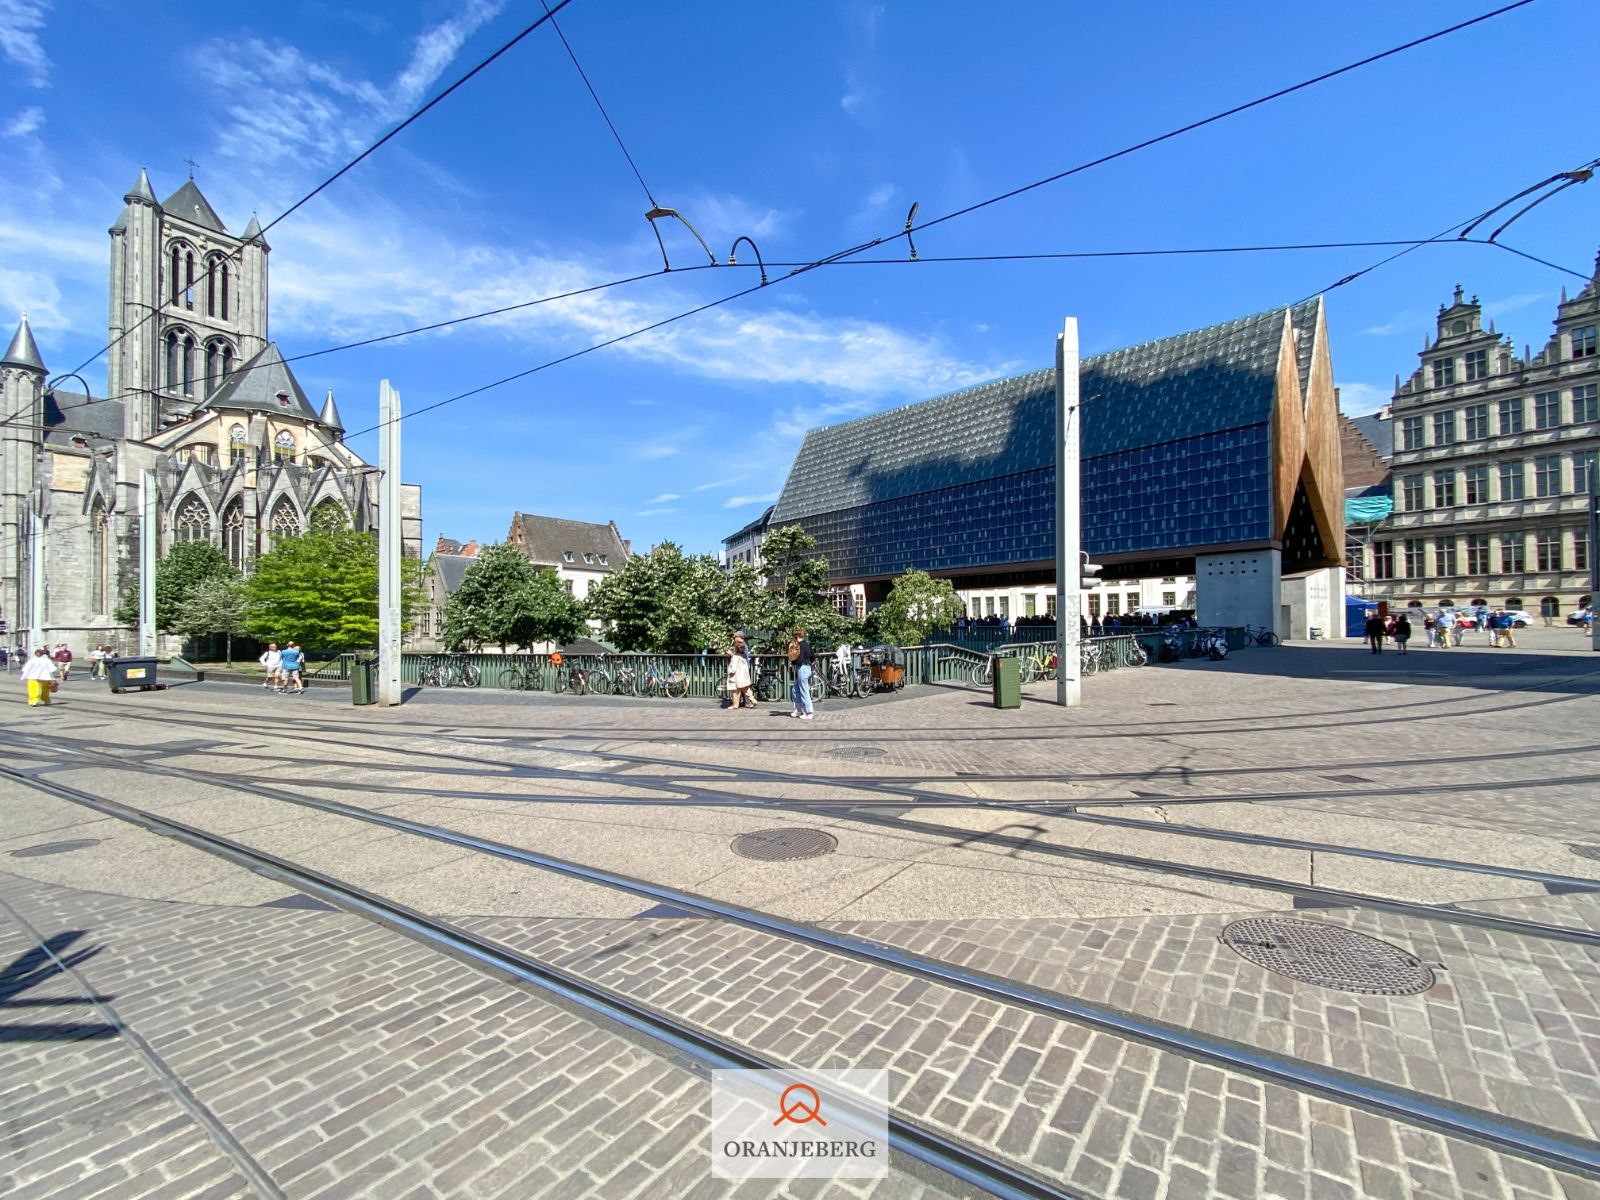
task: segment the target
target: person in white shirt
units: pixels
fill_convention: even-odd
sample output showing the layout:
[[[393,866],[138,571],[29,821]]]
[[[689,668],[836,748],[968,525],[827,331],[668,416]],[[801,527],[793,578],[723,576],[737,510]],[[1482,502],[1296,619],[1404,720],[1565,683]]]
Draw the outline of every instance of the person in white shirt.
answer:
[[[275,642],[269,644],[268,648],[257,660],[266,672],[266,677],[263,687],[269,689],[279,686],[282,670],[282,655]]]
[[[21,672],[21,678],[25,682],[29,707],[48,706],[51,702],[52,689],[57,685],[56,674],[56,665],[46,650],[40,648],[28,659]]]

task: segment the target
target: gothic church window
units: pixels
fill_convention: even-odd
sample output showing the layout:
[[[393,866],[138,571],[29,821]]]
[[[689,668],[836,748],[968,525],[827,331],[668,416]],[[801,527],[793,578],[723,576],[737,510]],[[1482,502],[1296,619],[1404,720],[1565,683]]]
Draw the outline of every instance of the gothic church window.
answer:
[[[296,449],[293,435],[286,431],[277,434],[274,440],[274,458],[276,462],[293,464],[295,460],[295,453]]]
[[[245,523],[242,502],[237,499],[226,509],[223,520],[223,533],[224,547],[228,560],[235,570],[243,572],[247,564]]]
[[[109,593],[110,553],[108,521],[107,511],[102,503],[96,501],[91,518],[91,556],[90,607],[92,612],[99,614],[107,612],[107,597]]]
[[[181,391],[186,396],[193,396],[194,389],[195,342],[193,336],[186,336],[183,340],[181,350],[181,364],[182,368]]]
[[[299,517],[290,501],[285,497],[279,501],[274,509],[271,521],[271,531],[274,542],[281,538],[298,536],[302,531]]]
[[[333,499],[321,501],[313,510],[311,516],[311,525],[314,529],[326,532],[338,532],[349,528],[349,520],[342,506]]]
[[[174,537],[177,542],[187,542],[209,541],[211,537],[211,520],[209,511],[201,500],[196,496],[190,496],[179,508],[174,524]]]
[[[230,299],[229,294],[229,268],[226,258],[220,255],[215,255],[208,260],[206,285],[207,289],[207,316],[229,320]]]
[[[230,465],[243,464],[246,460],[247,451],[246,440],[246,432],[242,424],[235,424],[230,431]]]
[[[208,397],[218,389],[230,373],[232,362],[232,348],[225,342],[219,340],[208,343],[205,353],[205,389]]]

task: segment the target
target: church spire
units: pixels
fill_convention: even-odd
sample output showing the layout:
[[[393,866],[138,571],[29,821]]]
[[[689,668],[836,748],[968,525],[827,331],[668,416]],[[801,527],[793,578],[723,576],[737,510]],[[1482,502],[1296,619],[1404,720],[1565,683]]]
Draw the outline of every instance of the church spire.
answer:
[[[319,418],[319,423],[328,429],[337,431],[342,441],[344,429],[341,417],[335,403],[333,389],[329,388],[327,392],[325,402]]]
[[[124,197],[125,202],[141,201],[153,205],[157,202],[149,178],[145,169],[142,166],[135,182]]]
[[[19,326],[2,360],[0,358],[0,366],[20,367],[44,374],[46,370],[25,313],[22,313]]]

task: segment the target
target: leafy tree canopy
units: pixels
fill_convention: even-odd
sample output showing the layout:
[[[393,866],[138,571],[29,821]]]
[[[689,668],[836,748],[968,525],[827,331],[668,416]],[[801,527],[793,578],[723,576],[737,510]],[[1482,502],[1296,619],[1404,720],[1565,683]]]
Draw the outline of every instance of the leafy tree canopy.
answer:
[[[467,569],[459,587],[444,606],[442,637],[449,648],[477,648],[487,643],[498,644],[503,653],[512,645],[522,648],[538,642],[567,643],[582,630],[582,610],[552,570],[535,567],[518,548],[502,543],[483,548]]]
[[[166,555],[155,564],[155,624],[161,632],[176,632],[181,609],[195,587],[206,580],[238,577],[223,551],[208,541],[190,541],[173,543]],[[113,616],[122,624],[137,624],[139,617],[139,598],[137,582],[125,595]]]
[[[245,632],[249,607],[244,580],[231,573],[201,580],[191,589],[181,605],[174,625],[175,631],[187,637],[222,635],[226,640],[226,660],[231,665],[231,644],[234,637]]]
[[[250,606],[245,628],[258,637],[282,642],[292,639],[305,647],[339,650],[376,647],[378,635],[378,544],[374,534],[352,530],[328,531],[314,528],[301,536],[280,538],[269,553],[260,557],[245,587]],[[409,558],[403,562],[402,613],[407,616],[418,600],[419,563]]]
[[[757,624],[766,601],[753,569],[746,563],[729,578],[711,555],[687,556],[671,542],[658,545],[649,554],[632,556],[623,567],[603,580],[589,595],[589,613],[606,624],[619,649],[693,654],[708,645],[720,649],[731,644],[733,632]]]
[[[926,571],[912,570],[904,573],[896,579],[886,600],[871,616],[879,638],[897,645],[922,645],[934,628],[950,628],[963,613],[964,609],[949,580],[932,578]]]

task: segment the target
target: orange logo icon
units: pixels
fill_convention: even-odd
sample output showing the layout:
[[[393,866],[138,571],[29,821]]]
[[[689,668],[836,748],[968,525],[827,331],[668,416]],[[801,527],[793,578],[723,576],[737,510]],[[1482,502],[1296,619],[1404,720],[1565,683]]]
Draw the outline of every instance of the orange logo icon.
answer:
[[[798,1125],[814,1121],[825,1127],[828,1123],[820,1114],[820,1097],[815,1089],[805,1083],[795,1083],[785,1088],[779,1099],[780,1115],[773,1122],[774,1127],[787,1120]],[[791,1103],[791,1095],[796,1097]],[[803,1097],[809,1097],[809,1103]]]

